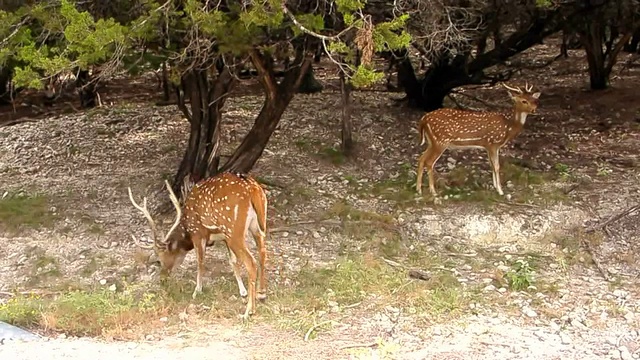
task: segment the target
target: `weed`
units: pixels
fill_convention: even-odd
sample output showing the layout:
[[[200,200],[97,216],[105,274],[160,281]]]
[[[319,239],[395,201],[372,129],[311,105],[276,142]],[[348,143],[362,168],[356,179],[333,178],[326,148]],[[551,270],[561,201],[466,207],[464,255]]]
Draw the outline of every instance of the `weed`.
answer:
[[[554,166],[555,171],[557,172],[561,180],[565,181],[570,179],[572,176],[570,171],[570,167],[566,164],[562,163],[556,163]]]
[[[534,284],[533,274],[533,270],[527,260],[519,259],[515,261],[512,267],[504,276],[506,279],[510,288],[514,291],[522,291],[527,289]]]

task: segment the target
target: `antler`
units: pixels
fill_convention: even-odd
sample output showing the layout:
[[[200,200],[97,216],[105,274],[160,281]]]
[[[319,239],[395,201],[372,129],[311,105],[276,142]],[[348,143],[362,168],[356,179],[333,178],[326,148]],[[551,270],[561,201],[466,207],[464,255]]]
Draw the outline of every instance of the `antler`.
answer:
[[[521,94],[524,92],[518,87],[514,88],[509,86],[505,83],[502,83],[503,86],[509,90],[520,93]]]
[[[529,86],[528,83],[529,82],[525,82],[525,91],[530,94],[533,89],[533,85]]]
[[[169,231],[167,233],[162,243],[166,243],[166,242],[171,234],[176,228],[179,225],[182,214],[181,208],[179,202],[172,189],[168,181],[166,179],[165,181],[165,185],[169,192],[170,199],[176,210],[176,216],[173,224]]]
[[[159,234],[156,225],[149,212],[147,208],[147,199],[145,196],[143,199],[143,204],[141,207],[134,199],[130,187],[128,187],[128,192],[130,200],[134,207],[139,210],[148,221],[153,234],[154,242],[156,242],[159,237]],[[152,249],[154,245],[145,244],[141,242],[132,234],[131,236],[136,244],[140,247],[146,249]]]

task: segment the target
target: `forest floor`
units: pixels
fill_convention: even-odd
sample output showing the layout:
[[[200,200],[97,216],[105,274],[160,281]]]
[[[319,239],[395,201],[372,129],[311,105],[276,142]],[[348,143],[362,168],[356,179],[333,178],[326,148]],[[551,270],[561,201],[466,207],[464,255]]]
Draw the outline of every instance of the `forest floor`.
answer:
[[[433,201],[425,186],[424,197],[415,194],[416,162],[421,152],[416,127],[422,113],[395,105],[401,94],[359,90],[353,94],[356,153],[348,159],[339,151],[340,99],[336,73],[327,67],[319,78],[327,86],[321,94],[295,96],[252,174],[266,186],[269,202],[268,297],[247,325],[236,317],[244,308],[222,244],[208,250],[204,293],[192,301],[196,265],[192,253],[168,281],[160,282],[152,254],[133,245],[131,234],[149,238],[146,222],[128,200],[127,187],[154,207],[168,204],[162,181],[177,169],[188,135],[188,126],[176,106],[153,106],[147,97],[122,97],[148,85],[113,81],[101,94],[103,106],[86,112],[42,113],[29,121],[0,129],[0,319],[43,335],[44,339],[36,348],[30,342],[0,341],[0,358],[37,359],[47,350],[47,359],[93,358],[154,359],[210,358],[241,359],[593,359],[631,359],[640,357],[640,209],[640,103],[636,92],[640,81],[639,68],[616,66],[610,89],[598,92],[587,91],[586,62],[577,51],[547,67],[521,71],[510,83],[522,86],[526,80],[542,92],[538,114],[530,116],[523,132],[501,152],[503,186],[507,195],[500,198],[492,187],[487,155],[479,150],[449,151],[437,162],[439,201]],[[238,91],[224,105],[224,155],[229,155],[249,129],[261,106],[262,94]],[[504,89],[497,87],[468,87],[454,95],[457,102],[480,110],[511,106]],[[557,54],[557,45],[541,45],[515,59],[532,68]],[[2,108],[0,116],[10,122],[18,119],[12,109]],[[164,227],[172,221],[173,214],[164,215]],[[423,279],[407,276],[419,272]]]

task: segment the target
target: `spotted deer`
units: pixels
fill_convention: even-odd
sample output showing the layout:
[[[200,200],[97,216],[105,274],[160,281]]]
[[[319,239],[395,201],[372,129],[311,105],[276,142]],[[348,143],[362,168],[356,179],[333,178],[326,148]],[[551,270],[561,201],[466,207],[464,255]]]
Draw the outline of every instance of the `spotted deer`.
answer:
[[[428,113],[423,116],[418,127],[422,146],[428,141],[428,146],[418,160],[416,191],[422,195],[422,179],[424,168],[427,167],[429,179],[429,188],[432,195],[437,196],[434,184],[434,165],[446,149],[479,148],[487,151],[492,171],[494,187],[500,195],[504,194],[501,186],[499,170],[499,150],[508,142],[517,136],[521,131],[529,114],[535,113],[541,92],[532,93],[532,87],[525,83],[525,91],[503,84],[514,103],[513,111],[505,112],[495,112],[475,111],[446,108],[439,109]]]
[[[194,299],[202,289],[205,249],[220,240],[224,241],[227,247],[229,259],[237,282],[240,294],[244,298],[248,296],[246,310],[241,317],[246,320],[255,311],[256,299],[266,300],[266,288],[265,269],[266,255],[265,240],[266,232],[267,200],[265,192],[259,183],[249,176],[225,172],[201,181],[192,186],[181,207],[169,183],[165,182],[172,203],[176,210],[176,216],[173,224],[165,236],[159,231],[147,208],[146,196],[140,206],[134,199],[129,187],[128,191],[130,200],[134,207],[140,211],[148,221],[154,241],[153,245],[143,244],[132,234],[134,242],[143,248],[154,250],[160,261],[163,274],[168,275],[181,264],[189,251],[195,249],[197,263],[196,286],[192,295]],[[247,232],[251,234],[257,246],[260,264],[258,296],[256,294],[256,282],[258,275],[255,259],[247,247],[246,238]],[[240,261],[246,267],[248,275],[248,294],[242,279]]]

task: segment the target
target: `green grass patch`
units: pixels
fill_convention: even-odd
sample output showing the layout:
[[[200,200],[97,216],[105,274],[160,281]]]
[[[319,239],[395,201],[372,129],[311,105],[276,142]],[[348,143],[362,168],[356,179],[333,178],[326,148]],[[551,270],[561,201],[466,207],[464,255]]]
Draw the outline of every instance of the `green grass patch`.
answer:
[[[52,226],[59,216],[50,210],[52,204],[50,199],[43,195],[33,194],[35,195],[20,195],[8,196],[0,200],[0,229],[14,233],[18,231],[22,228],[35,228],[35,229]]]
[[[366,191],[390,201],[394,202],[399,206],[403,206],[414,202],[418,195],[415,189],[415,185],[416,179],[412,172],[412,165],[408,163],[404,163],[393,173],[387,178],[374,183],[371,189],[367,189]]]
[[[237,315],[244,311],[245,304],[239,299],[237,285],[230,271],[223,276],[207,277],[202,293],[193,301],[192,297],[194,273],[184,270],[171,277],[149,283],[134,283],[123,281],[109,281],[108,285],[79,288],[65,285],[63,291],[49,296],[17,294],[0,307],[0,321],[31,329],[44,329],[76,336],[102,336],[119,339],[134,339],[141,333],[148,333],[163,326],[181,323],[180,314],[188,308],[189,319],[237,319]],[[284,328],[296,329],[302,337],[314,324],[343,316],[366,306],[367,311],[392,306],[426,316],[450,316],[460,313],[471,298],[450,272],[435,270],[435,263],[428,264],[434,275],[427,281],[409,279],[405,270],[390,266],[375,255],[364,252],[364,255],[351,253],[339,258],[331,265],[319,267],[306,266],[300,271],[286,276],[290,281],[269,280],[269,297],[266,302],[258,302],[254,322],[268,321]],[[326,328],[321,326],[316,332]]]
[[[565,201],[569,198],[560,190],[554,187],[544,186],[545,184],[554,180],[554,176],[542,173],[517,165],[505,160],[501,166],[500,172],[503,191],[511,196],[511,201],[515,203],[525,203],[542,205]],[[455,201],[479,203],[490,206],[497,202],[505,201],[503,196],[499,195],[493,185],[491,178],[491,172],[478,172],[461,164],[452,170],[436,184],[436,190],[445,198]]]
[[[347,159],[346,155],[339,149],[332,147],[325,147],[318,152],[318,156],[323,159],[328,161],[333,164],[337,166],[341,165],[345,163]]]

